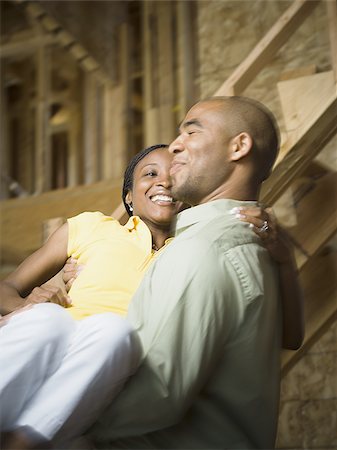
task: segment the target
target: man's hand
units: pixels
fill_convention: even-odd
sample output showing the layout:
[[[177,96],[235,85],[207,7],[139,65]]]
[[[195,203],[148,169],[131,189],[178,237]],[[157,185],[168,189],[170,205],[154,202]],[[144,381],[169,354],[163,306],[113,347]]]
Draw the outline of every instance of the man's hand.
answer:
[[[58,287],[53,286],[49,285],[44,285],[40,287],[35,287],[29,295],[24,299],[23,306],[36,304],[39,303],[43,303],[48,302],[58,304],[64,307],[69,307],[71,304],[71,300],[69,296],[65,293]]]
[[[62,277],[63,281],[65,285],[66,292],[70,292],[69,291],[73,283],[81,271],[83,270],[84,266],[80,265],[77,264],[77,260],[75,258],[69,257],[71,258],[68,258],[65,265],[64,265]]]

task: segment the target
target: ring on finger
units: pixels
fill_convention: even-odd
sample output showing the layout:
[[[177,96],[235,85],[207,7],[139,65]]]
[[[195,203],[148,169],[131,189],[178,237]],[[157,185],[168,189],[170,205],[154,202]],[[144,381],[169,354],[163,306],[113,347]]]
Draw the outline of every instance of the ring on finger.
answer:
[[[259,232],[264,233],[268,231],[269,227],[268,222],[265,220],[262,225],[259,229]]]

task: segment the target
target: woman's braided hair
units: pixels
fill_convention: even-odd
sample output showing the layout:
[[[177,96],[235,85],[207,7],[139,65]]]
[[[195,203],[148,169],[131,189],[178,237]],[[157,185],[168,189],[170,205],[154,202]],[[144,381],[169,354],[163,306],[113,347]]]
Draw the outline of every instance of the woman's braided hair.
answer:
[[[128,192],[132,190],[133,186],[133,177],[135,168],[140,161],[150,153],[155,150],[162,148],[166,148],[169,146],[165,144],[158,144],[146,148],[137,153],[132,159],[126,169],[124,174],[124,178],[122,194],[122,199],[127,212],[129,216],[133,216],[129,206],[126,201],[126,197]]]

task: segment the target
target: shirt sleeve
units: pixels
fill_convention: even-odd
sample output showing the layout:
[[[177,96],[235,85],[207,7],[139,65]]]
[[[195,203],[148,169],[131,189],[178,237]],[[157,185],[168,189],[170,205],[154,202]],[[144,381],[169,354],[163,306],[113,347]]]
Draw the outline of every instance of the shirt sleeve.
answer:
[[[140,368],[92,430],[92,437],[97,441],[110,441],[120,437],[140,435],[173,425],[179,421],[191,404],[194,397],[202,388],[222,353],[229,335],[235,331],[240,320],[240,308],[236,298],[238,286],[235,270],[223,254],[209,244],[190,240],[179,244],[179,258],[174,247],[179,243],[173,243],[150,270],[133,300],[129,315],[129,319],[138,332],[144,348],[145,358]]]
[[[88,238],[92,233],[99,223],[101,223],[104,217],[104,215],[100,212],[85,212],[78,215],[68,219],[68,246],[67,250],[68,256],[78,257],[83,244],[87,244]]]

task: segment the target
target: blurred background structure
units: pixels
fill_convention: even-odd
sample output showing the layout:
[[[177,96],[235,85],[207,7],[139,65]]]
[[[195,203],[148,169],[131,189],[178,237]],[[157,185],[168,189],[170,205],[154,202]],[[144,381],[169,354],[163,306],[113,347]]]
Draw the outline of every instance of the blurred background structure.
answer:
[[[176,136],[177,126],[190,106],[200,98],[212,95],[247,95],[265,103],[276,115],[282,131],[282,149],[272,175],[263,188],[261,200],[273,206],[280,221],[288,230],[293,240],[306,302],[306,335],[304,347],[296,352],[285,352],[283,356],[283,377],[278,442],[278,448],[337,449],[337,276],[336,201],[337,179],[337,101],[336,94],[337,16],[335,0],[173,1],[1,1],[0,5],[1,19],[1,115],[0,192],[1,274],[2,278],[43,242],[43,226],[47,232],[64,219],[85,210],[100,210],[123,220],[124,213],[120,198],[122,176],[128,160],[143,147],[157,143],[168,143]]]

